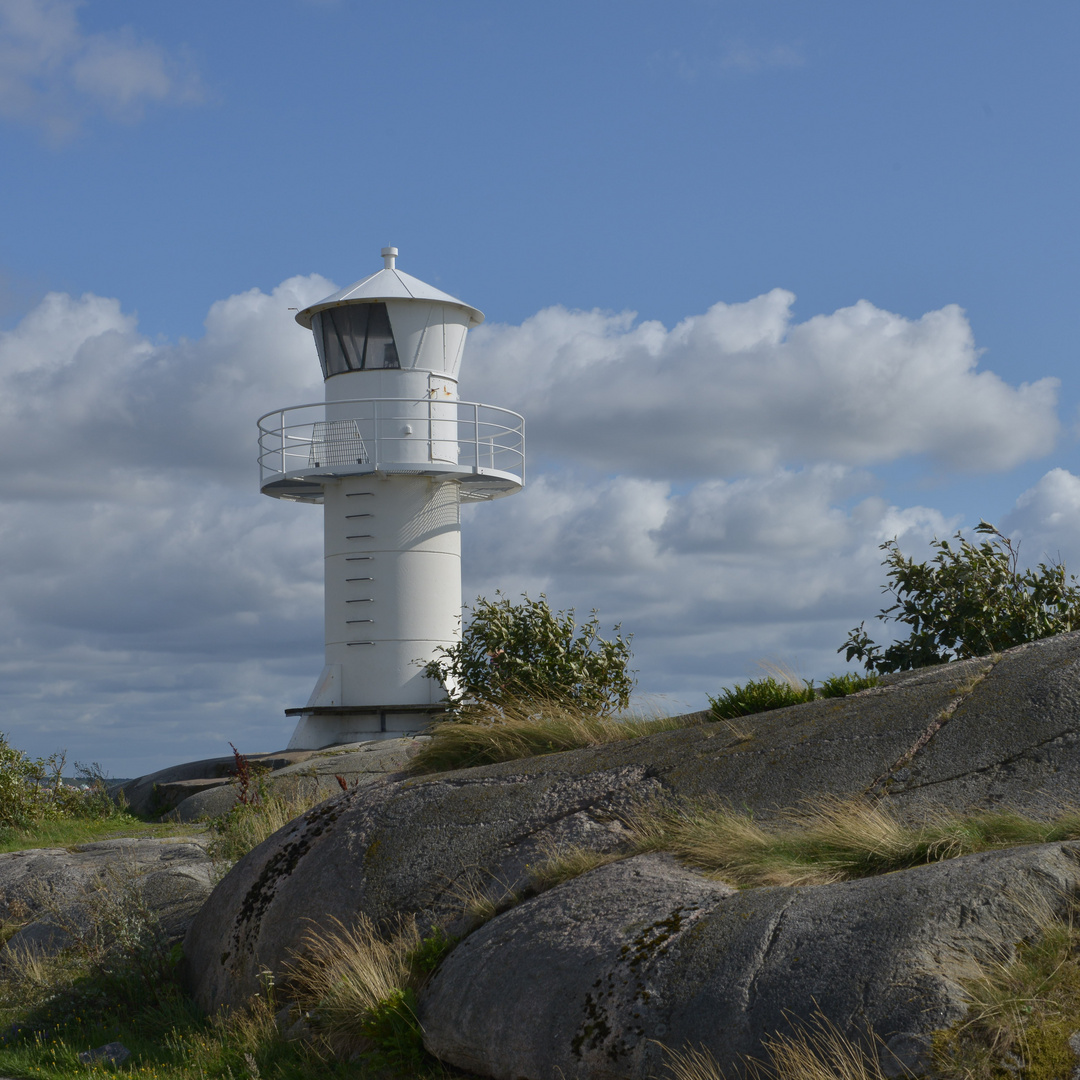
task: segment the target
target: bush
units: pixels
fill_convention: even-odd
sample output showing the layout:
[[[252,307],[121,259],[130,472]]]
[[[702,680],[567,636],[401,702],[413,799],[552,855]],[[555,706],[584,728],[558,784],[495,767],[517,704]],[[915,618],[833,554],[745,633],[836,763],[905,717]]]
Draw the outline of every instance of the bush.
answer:
[[[600,637],[596,612],[580,627],[575,624],[574,611],[552,612],[543,594],[535,601],[524,595],[521,603],[514,604],[497,592],[495,601],[479,597],[460,641],[449,648],[440,648],[441,657],[426,664],[424,674],[443,683],[454,710],[501,705],[507,701],[558,700],[604,715],[627,708],[634,681],[628,669],[630,636],[624,638],[616,624],[612,641]]]
[[[820,689],[816,688],[812,680],[804,684],[793,679],[777,679],[771,676],[758,680],[750,680],[744,685],[737,684],[732,688],[724,688],[717,697],[709,697],[711,714],[715,720],[728,720],[774,710],[812,701],[819,697],[828,698],[842,697],[877,685],[878,679],[874,676],[865,676],[850,673],[842,675],[834,675],[825,680]]]
[[[957,547],[945,539],[931,542],[936,553],[931,561],[918,563],[903,556],[895,539],[882,545],[889,582],[881,587],[897,601],[876,616],[884,622],[895,621],[910,627],[909,636],[883,649],[873,642],[861,622],[837,651],[862,662],[868,672],[888,673],[990,654],[1010,647],[1080,628],[1080,589],[1061,563],[1039,563],[1036,570],[1019,570],[1017,546],[990,524],[982,520],[975,531],[989,538],[977,544],[956,533]]]
[[[81,784],[74,787],[64,783],[62,775],[66,762],[66,755],[63,751],[46,758],[32,758],[10,745],[5,735],[0,732],[0,829],[25,829],[40,822],[61,819],[106,819],[117,813],[119,808],[107,792],[107,781],[99,764],[75,764]]]
[[[731,719],[786,707],[814,700],[816,696],[812,683],[799,688],[786,681],[779,681],[770,676],[760,680],[752,680],[743,685],[737,684],[732,688],[724,688],[717,697],[709,697],[711,714],[717,719]]]

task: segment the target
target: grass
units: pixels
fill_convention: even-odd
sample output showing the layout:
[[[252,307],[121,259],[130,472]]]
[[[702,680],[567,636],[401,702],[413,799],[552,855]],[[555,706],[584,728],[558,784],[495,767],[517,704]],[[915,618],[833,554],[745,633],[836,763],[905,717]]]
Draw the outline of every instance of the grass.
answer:
[[[457,940],[439,931],[421,939],[411,923],[387,940],[366,923],[352,930],[308,937],[309,957],[315,963],[299,981],[299,996],[306,1011],[316,1010],[302,1038],[285,1039],[276,1016],[283,1004],[270,981],[245,1009],[206,1018],[179,985],[176,970],[181,954],[179,946],[170,946],[140,895],[137,876],[114,875],[93,897],[73,946],[58,957],[16,953],[0,968],[0,1046],[0,1076],[38,1077],[54,1080],[122,1074],[161,1080],[314,1080],[318,1078],[457,1077],[424,1053],[415,1013],[415,993]],[[87,1066],[78,1061],[79,1053],[112,1042],[121,1042],[133,1055],[117,1070],[108,1065]],[[274,823],[272,803],[246,807],[245,820],[265,812],[269,829]]]
[[[435,724],[425,732],[432,738],[412,760],[410,767],[415,773],[430,773],[466,768],[610,743],[683,728],[698,723],[681,717],[634,717],[621,719],[589,712],[571,704],[555,701],[516,701],[485,711],[472,711],[464,717]]]
[[[691,866],[741,887],[820,884],[874,875],[986,850],[1080,838],[1080,811],[1069,812],[1052,821],[1039,821],[1009,810],[963,814],[941,811],[919,825],[906,825],[883,805],[866,800],[829,798],[813,802],[766,825],[748,815],[710,807],[668,807],[649,803],[629,815],[626,822],[632,832],[634,852],[667,851]]]
[[[383,933],[362,914],[352,928],[338,923],[329,930],[312,928],[303,938],[297,955],[287,968],[285,985],[321,1042],[333,1056],[349,1058],[359,1054],[368,1065],[413,1077],[439,1077],[453,1075],[425,1051],[417,1013],[417,993],[458,940],[439,930],[421,939],[414,918],[402,919],[391,933]]]
[[[58,818],[41,820],[25,827],[0,828],[0,853],[40,848],[67,848],[96,841],[122,837],[142,837],[153,838],[198,835],[205,832],[205,827],[170,823],[148,823],[125,811],[119,811],[114,815],[105,819]]]
[[[797,1027],[793,1033],[768,1036],[763,1040],[765,1060],[750,1058],[741,1061],[737,1074],[751,1080],[886,1080],[877,1055],[868,1051],[866,1046],[847,1037],[820,1012],[815,1012],[806,1026]],[[665,1047],[666,1067],[670,1080],[729,1080],[708,1049],[703,1046],[698,1048],[688,1047],[676,1050]],[[877,1049],[882,1044],[876,1039],[868,1039],[869,1045]]]
[[[1051,1080],[1072,1075],[1076,1062],[1068,1040],[1080,1027],[1080,930],[1070,921],[1048,916],[1042,918],[1042,933],[1034,940],[1020,944],[1013,956],[990,962],[973,963],[973,973],[961,983],[969,1001],[967,1015],[952,1027],[936,1034],[933,1047],[934,1072],[943,1080],[994,1080],[1020,1072],[1029,1080]]]
[[[263,793],[256,802],[238,802],[225,814],[210,821],[208,827],[212,836],[207,852],[223,874],[244,855],[277,831],[327,798],[324,793],[296,791],[282,794]]]
[[[435,724],[425,731],[432,738],[412,760],[409,769],[417,774],[455,770],[590,747],[696,726],[703,721],[686,717],[652,716],[615,717],[582,708],[579,704],[555,698],[544,700],[525,698],[494,704],[469,706],[452,719]],[[877,678],[852,675],[832,676],[819,688],[806,684],[785,669],[773,665],[774,675],[723,691],[717,698],[711,698],[711,719],[722,722],[739,742],[753,737],[730,722],[734,719],[825,697],[845,696],[877,684]]]
[[[541,893],[600,866],[625,858],[625,854],[599,852],[578,846],[569,846],[561,848],[552,848],[545,852],[544,860],[529,870],[529,884],[531,893]]]

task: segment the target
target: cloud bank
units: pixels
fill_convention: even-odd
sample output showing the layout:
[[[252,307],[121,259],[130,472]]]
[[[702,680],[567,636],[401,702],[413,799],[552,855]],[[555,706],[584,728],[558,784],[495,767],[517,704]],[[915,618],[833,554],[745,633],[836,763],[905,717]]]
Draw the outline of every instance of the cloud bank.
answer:
[[[672,328],[601,312],[542,311],[519,326],[484,326],[469,339],[464,395],[519,409],[528,417],[530,480],[522,495],[466,509],[464,595],[545,591],[558,607],[592,608],[633,634],[641,691],[674,706],[697,707],[724,683],[752,675],[754,660],[777,653],[795,661],[808,677],[840,669],[835,651],[848,629],[880,608],[880,543],[895,536],[913,554],[962,523],[934,506],[901,506],[883,495],[871,469],[877,463],[914,455],[936,469],[1002,469],[1049,451],[1057,428],[1054,379],[1013,387],[978,366],[978,355],[964,314],[952,306],[909,321],[865,303],[796,323],[790,294],[778,290],[743,304],[719,305]],[[11,740],[38,754],[66,745],[80,760],[103,760],[116,775],[132,775],[173,761],[225,752],[229,738],[245,749],[278,748],[292,729],[281,710],[304,701],[322,664],[322,516],[318,508],[279,503],[258,495],[254,419],[275,407],[322,398],[314,345],[289,312],[335,290],[333,283],[314,276],[288,279],[269,294],[253,289],[213,304],[200,339],[152,342],[115,298],[50,294],[0,339],[0,422],[5,433],[4,469],[0,471],[0,699]],[[1070,543],[1080,519],[1080,480],[1059,468],[1019,498],[1011,523],[1026,547]]]
[[[103,33],[87,33],[79,24],[77,9],[82,5],[76,0],[0,0],[0,116],[41,128],[55,142],[72,136],[86,117],[97,112],[118,120],[138,121],[148,103],[177,103],[198,101],[202,95],[198,76],[190,66],[171,56],[153,42],[140,39],[130,27]]]
[[[1012,388],[992,372],[977,370],[978,353],[963,310],[953,305],[911,321],[864,302],[799,323],[791,321],[792,293],[778,289],[742,304],[718,304],[668,330],[656,322],[635,323],[633,314],[546,309],[517,326],[482,326],[471,337],[467,384],[484,398],[528,410],[530,439],[554,458],[637,475],[699,477],[767,472],[781,464],[823,461],[860,467],[920,455],[945,470],[998,471],[1049,453],[1057,436],[1056,397],[1059,380],[1047,378]]]

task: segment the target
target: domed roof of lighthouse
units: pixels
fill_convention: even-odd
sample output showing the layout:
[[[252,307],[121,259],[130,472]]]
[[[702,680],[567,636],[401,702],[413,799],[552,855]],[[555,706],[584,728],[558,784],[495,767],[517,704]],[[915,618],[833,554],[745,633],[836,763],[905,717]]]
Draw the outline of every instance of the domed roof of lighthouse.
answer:
[[[469,316],[469,327],[479,326],[485,318],[482,312],[458,299],[396,268],[397,247],[382,248],[384,268],[298,312],[294,320],[307,329],[312,329],[312,316],[326,309],[345,305],[393,300],[415,300],[452,305],[464,310]]]

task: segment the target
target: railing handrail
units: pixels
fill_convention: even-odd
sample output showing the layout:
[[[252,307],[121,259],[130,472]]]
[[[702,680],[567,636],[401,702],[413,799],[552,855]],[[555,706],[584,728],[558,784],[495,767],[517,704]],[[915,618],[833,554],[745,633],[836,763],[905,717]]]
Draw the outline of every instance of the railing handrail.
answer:
[[[467,406],[474,409],[489,409],[516,417],[524,425],[524,416],[504,407],[478,402],[473,402],[455,398],[442,400],[428,396],[423,397],[385,397],[330,400],[284,407],[271,410],[257,419],[257,425],[260,429],[270,432],[274,429],[264,429],[261,423],[269,417],[277,415],[282,417],[282,426],[279,430],[284,430],[284,414],[303,409],[352,404],[366,404],[374,402],[405,402],[418,405],[423,402],[436,402],[441,405],[452,406]]]
[[[405,453],[399,458],[395,449],[426,442],[426,463],[444,470],[455,465],[469,473],[517,478],[516,483],[524,483],[525,463],[524,417],[512,410],[484,403],[424,396],[372,397],[314,402],[274,409],[258,417],[258,461],[262,477],[295,475],[313,472],[310,464],[299,464],[309,449],[312,457],[322,444],[318,430],[320,424],[354,421],[359,426],[353,438],[329,452],[357,457],[357,463],[376,467],[405,468],[422,464]],[[385,424],[400,420],[412,424],[420,420],[422,433],[392,434],[385,432]],[[426,417],[405,410],[405,406],[412,410],[425,405]],[[450,456],[443,456],[442,446],[458,447]],[[346,465],[331,458],[328,464]],[[325,464],[314,466],[325,473]],[[365,406],[351,411],[348,406]],[[308,413],[304,419],[295,414]],[[370,433],[365,428],[375,425]]]

